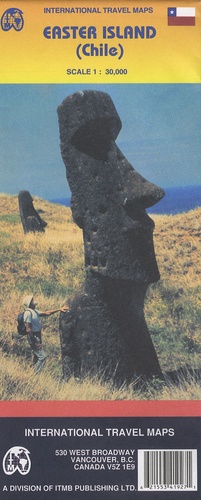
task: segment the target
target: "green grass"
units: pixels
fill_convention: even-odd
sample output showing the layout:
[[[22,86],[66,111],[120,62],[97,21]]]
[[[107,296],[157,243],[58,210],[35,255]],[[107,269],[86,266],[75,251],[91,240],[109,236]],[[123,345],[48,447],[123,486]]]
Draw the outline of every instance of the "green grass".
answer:
[[[5,223],[10,225],[10,224],[12,225],[19,224],[20,220],[20,215],[16,214],[2,214],[4,215],[0,215],[0,222],[5,222]]]

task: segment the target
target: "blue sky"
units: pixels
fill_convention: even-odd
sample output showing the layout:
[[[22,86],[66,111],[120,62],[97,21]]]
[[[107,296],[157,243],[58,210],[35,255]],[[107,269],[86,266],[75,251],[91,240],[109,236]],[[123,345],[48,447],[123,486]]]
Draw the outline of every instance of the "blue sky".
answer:
[[[32,195],[47,199],[69,197],[70,193],[65,174],[65,168],[60,155],[57,107],[67,95],[82,89],[93,89],[108,92],[112,98],[121,119],[123,125],[116,142],[124,154],[138,172],[149,180],[164,188],[176,186],[184,186],[201,184],[200,172],[201,158],[201,93],[200,86],[195,84],[150,84],[70,85],[0,85],[0,152],[1,172],[0,193],[16,194],[22,189],[28,189]]]

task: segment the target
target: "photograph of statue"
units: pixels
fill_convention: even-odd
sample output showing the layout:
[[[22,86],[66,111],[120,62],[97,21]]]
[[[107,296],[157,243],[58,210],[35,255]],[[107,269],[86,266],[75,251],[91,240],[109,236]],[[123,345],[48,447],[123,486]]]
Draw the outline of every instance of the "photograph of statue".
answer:
[[[199,398],[200,383],[199,296],[200,258],[198,252],[200,209],[199,159],[200,149],[199,143],[200,116],[197,112],[198,85],[74,85],[2,85],[0,105],[10,111],[1,115],[1,149],[3,169],[1,177],[2,193],[0,197],[1,275],[2,290],[1,315],[2,399],[49,399],[53,400],[134,399],[193,399]],[[10,377],[16,381],[16,372],[18,381],[13,391]],[[14,126],[17,115],[18,127]]]

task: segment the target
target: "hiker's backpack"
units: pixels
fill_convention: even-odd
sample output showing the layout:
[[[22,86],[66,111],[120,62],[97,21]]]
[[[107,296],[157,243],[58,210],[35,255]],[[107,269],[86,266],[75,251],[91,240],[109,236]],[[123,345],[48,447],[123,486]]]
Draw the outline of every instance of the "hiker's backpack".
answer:
[[[25,322],[24,321],[24,312],[27,311],[27,310],[31,312],[31,310],[27,308],[26,310],[18,315],[17,320],[17,328],[18,334],[22,336],[27,335]]]

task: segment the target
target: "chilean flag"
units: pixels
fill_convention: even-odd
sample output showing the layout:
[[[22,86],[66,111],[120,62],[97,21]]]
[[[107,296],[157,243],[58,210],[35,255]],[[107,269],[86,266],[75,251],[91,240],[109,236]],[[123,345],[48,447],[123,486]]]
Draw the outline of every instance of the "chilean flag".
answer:
[[[195,7],[171,7],[169,8],[168,9],[168,26],[195,26]]]

